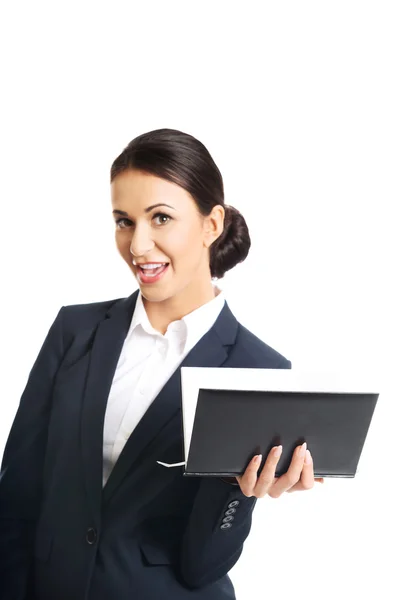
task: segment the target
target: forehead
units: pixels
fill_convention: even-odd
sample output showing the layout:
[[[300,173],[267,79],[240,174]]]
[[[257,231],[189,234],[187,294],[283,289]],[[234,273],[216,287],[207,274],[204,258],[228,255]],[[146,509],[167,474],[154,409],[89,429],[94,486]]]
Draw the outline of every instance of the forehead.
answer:
[[[191,197],[189,193],[178,185],[172,182],[148,173],[142,171],[130,169],[116,176],[111,184],[111,197],[113,205],[127,204],[132,208],[136,206],[145,208],[146,206],[160,201],[179,206],[186,204]]]

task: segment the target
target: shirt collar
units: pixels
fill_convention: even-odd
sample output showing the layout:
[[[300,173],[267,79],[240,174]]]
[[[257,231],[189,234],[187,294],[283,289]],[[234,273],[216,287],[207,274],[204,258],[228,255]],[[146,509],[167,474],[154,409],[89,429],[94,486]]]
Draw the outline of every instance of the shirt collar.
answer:
[[[165,333],[167,334],[174,329],[173,323],[183,323],[185,327],[182,327],[180,332],[182,340],[182,352],[193,347],[208,330],[212,327],[220,313],[225,303],[225,297],[223,291],[214,284],[214,289],[216,294],[214,298],[185,316],[179,321],[175,321],[170,324],[171,329]],[[126,337],[129,337],[136,327],[141,326],[145,332],[151,335],[162,335],[160,332],[153,328],[150,322],[145,309],[141,293],[139,291],[129,331]]]
[[[184,350],[193,348],[194,346],[207,331],[213,326],[221,311],[225,303],[225,299],[223,291],[215,285],[214,288],[216,294],[214,298],[193,311],[182,318],[182,321],[186,324],[187,334],[184,346]]]
[[[151,334],[161,334],[153,328],[148,318],[143,302],[142,296],[140,290],[139,291],[136,303],[131,322],[130,329],[128,335],[138,326],[141,325],[145,332]]]

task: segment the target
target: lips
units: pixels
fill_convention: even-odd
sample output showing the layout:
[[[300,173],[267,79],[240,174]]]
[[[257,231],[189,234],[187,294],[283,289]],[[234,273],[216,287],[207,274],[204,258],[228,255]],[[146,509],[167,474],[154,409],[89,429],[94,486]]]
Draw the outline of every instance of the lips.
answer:
[[[139,281],[143,284],[149,284],[157,282],[164,274],[168,269],[170,263],[164,263],[154,268],[146,268],[140,265],[135,265]],[[157,263],[147,263],[152,267],[152,265]]]

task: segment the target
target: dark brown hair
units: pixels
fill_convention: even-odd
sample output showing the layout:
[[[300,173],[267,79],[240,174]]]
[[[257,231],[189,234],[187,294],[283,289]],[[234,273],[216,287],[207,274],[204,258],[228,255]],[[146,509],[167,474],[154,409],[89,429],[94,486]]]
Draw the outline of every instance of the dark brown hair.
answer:
[[[225,209],[224,230],[210,247],[210,269],[212,278],[222,278],[225,273],[247,257],[251,243],[248,229],[244,218],[238,210],[224,203],[224,192],[222,175],[207,149],[201,142],[194,137],[178,130],[163,128],[139,135],[131,141],[114,161],[111,167],[111,181],[124,170],[136,168],[177,184],[191,194],[202,216],[208,216],[215,205],[222,205]]]

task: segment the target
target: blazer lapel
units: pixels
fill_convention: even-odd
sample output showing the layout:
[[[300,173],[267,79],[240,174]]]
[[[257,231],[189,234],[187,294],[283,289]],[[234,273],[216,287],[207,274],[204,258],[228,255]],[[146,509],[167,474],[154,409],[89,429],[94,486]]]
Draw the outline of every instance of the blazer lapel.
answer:
[[[103,433],[105,413],[110,389],[124,341],[128,332],[139,289],[130,296],[116,302],[107,312],[104,319],[97,327],[90,352],[90,356],[84,395],[81,419],[81,449],[87,497],[95,518],[100,519],[101,507],[103,468]]]
[[[228,349],[235,341],[238,323],[226,302],[215,324],[199,341],[186,356],[165,384],[129,437],[108,479],[103,491],[103,504],[107,503],[120,485],[128,473],[138,465],[146,455],[150,442],[154,448],[158,437],[164,444],[165,440],[163,434],[168,424],[168,432],[177,432],[182,435],[181,426],[181,379],[180,368],[184,366],[219,367],[224,363],[228,355]],[[177,429],[171,429],[174,420]]]

